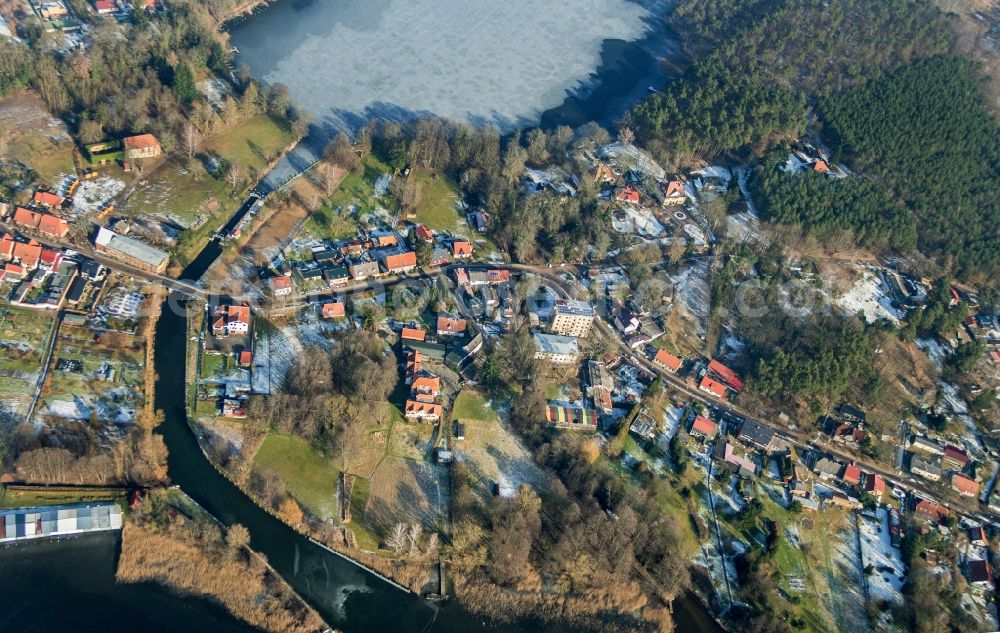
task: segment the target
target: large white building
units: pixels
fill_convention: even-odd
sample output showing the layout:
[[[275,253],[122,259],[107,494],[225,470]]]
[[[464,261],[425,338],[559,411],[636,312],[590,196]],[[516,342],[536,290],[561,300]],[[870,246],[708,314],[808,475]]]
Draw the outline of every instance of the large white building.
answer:
[[[539,333],[535,333],[533,336],[536,349],[535,358],[556,364],[571,364],[576,362],[580,356],[579,343],[577,338],[573,337]]]
[[[588,302],[576,300],[557,300],[553,312],[550,330],[553,334],[580,338],[588,336],[594,317],[594,309]]]
[[[83,504],[14,509],[0,511],[0,542],[77,534],[85,532],[120,529],[122,524],[121,510],[116,502],[99,502]]]

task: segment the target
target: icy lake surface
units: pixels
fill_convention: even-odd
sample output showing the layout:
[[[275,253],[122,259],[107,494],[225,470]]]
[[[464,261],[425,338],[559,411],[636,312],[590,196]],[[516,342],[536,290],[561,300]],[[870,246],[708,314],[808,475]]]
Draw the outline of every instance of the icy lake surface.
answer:
[[[280,0],[264,11],[231,28],[232,41],[239,51],[238,61],[247,64],[256,78],[289,86],[295,102],[313,115],[316,122],[354,129],[373,116],[403,117],[415,114],[430,114],[477,123],[493,123],[504,129],[536,122],[541,112],[561,104],[569,92],[585,86],[600,63],[603,40],[639,40],[653,25],[656,0],[641,3],[629,0]]]

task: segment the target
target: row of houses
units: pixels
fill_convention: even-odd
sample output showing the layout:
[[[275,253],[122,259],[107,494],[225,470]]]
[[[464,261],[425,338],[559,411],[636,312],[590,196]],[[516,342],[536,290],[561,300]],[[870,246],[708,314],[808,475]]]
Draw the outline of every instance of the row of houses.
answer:
[[[426,353],[424,346],[427,342],[426,331],[421,329],[404,327],[401,332],[400,339],[401,349],[404,356],[404,381],[410,388],[409,398],[405,401],[404,414],[407,419],[429,422],[437,422],[443,416],[443,406],[439,401],[441,390],[441,378],[429,369],[428,362],[434,359]]]

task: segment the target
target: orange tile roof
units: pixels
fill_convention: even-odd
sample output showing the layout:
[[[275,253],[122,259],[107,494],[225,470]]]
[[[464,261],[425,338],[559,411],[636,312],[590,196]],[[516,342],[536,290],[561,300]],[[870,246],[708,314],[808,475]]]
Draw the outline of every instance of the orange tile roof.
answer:
[[[123,141],[124,147],[126,151],[143,149],[147,149],[159,146],[159,143],[155,136],[151,134],[143,134],[127,137]]]
[[[276,277],[271,278],[270,282],[273,288],[278,289],[287,289],[292,287],[292,281],[290,275],[286,275],[282,276]]]
[[[388,271],[396,270],[408,267],[412,267],[416,266],[416,256],[415,252],[406,252],[394,255],[390,255],[385,258],[385,265]]]
[[[720,379],[736,391],[742,391],[744,387],[744,383],[738,374],[713,358],[708,365],[708,371],[719,376]]]
[[[727,386],[712,379],[707,375],[702,378],[699,388],[705,391],[708,391],[721,398],[725,398],[727,391]]]
[[[846,483],[853,484],[859,484],[861,480],[861,470],[856,464],[848,464],[845,468],[842,478]]]
[[[452,334],[461,333],[465,331],[467,323],[465,319],[453,317],[446,315],[439,315],[437,321],[437,330],[439,334]]]
[[[452,245],[452,251],[454,256],[463,256],[472,254],[472,246],[470,242],[466,241],[455,241]]]
[[[4,234],[0,239],[0,254],[7,258],[11,257],[14,249],[17,243],[10,234]]]
[[[969,496],[973,496],[979,493],[979,483],[969,478],[957,474],[952,476],[952,487],[960,493]]]
[[[39,232],[47,235],[61,237],[65,236],[69,230],[67,220],[43,213],[39,220],[38,228]]]
[[[339,318],[345,316],[345,308],[343,303],[337,302],[333,302],[329,303],[325,303],[322,307],[322,314],[323,318]]]
[[[433,403],[427,403],[414,400],[407,400],[405,406],[405,412],[408,414],[412,413],[417,414],[422,414],[426,416],[440,417],[443,409],[442,405]]]
[[[424,341],[426,337],[426,331],[421,329],[404,327],[401,332],[401,339],[407,340]]]
[[[708,437],[714,437],[717,430],[717,424],[713,421],[703,416],[698,415],[692,424],[691,429],[691,433],[699,433]]]
[[[662,365],[672,371],[677,371],[680,367],[682,363],[681,359],[667,352],[663,349],[659,349],[654,358],[654,362]]]
[[[665,196],[669,198],[672,197],[680,197],[685,195],[683,182],[677,180],[673,180],[668,182],[665,188]]]
[[[440,391],[440,378],[436,376],[419,376],[413,380],[411,387],[411,391],[415,392],[420,391],[437,395]]]
[[[39,190],[34,193],[33,200],[36,204],[55,207],[62,205],[64,201],[63,197],[53,193]]]

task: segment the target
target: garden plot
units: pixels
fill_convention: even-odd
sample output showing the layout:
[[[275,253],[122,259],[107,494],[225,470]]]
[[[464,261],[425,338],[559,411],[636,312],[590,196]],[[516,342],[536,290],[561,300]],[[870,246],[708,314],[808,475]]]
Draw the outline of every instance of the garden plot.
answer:
[[[22,421],[28,410],[34,391],[42,374],[42,365],[54,319],[46,313],[6,306],[0,308],[0,424]]]
[[[893,307],[888,291],[878,274],[868,269],[863,269],[861,277],[857,279],[851,289],[835,300],[835,305],[851,316],[862,312],[868,324],[880,320],[888,320],[897,325],[904,315],[901,311]]]
[[[548,480],[548,475],[536,465],[530,453],[500,419],[489,403],[482,396],[466,390],[458,396],[451,416],[464,426],[465,439],[450,441],[457,459],[465,463],[474,477],[480,481],[480,492],[489,495],[491,484],[496,483],[515,488],[522,484],[528,484],[540,490]],[[449,433],[453,434],[453,429],[449,428]]]
[[[345,325],[321,319],[315,312],[306,309],[298,320],[279,329],[258,318],[255,325],[254,358],[252,372],[252,389],[254,393],[268,394],[281,389],[284,385],[289,371],[295,359],[306,346],[319,346],[329,350],[333,344],[332,338],[335,333],[343,329]]]
[[[93,180],[81,180],[73,196],[73,204],[77,213],[81,215],[88,215],[102,210],[117,196],[125,189],[125,182],[109,176],[101,176]]]
[[[858,518],[861,538],[862,559],[865,566],[872,566],[875,570],[867,576],[870,600],[884,600],[891,603],[903,604],[902,587],[905,581],[905,567],[901,559],[899,550],[891,545],[887,511],[883,506],[877,509],[877,518],[875,519],[862,515]]]
[[[410,523],[416,522],[428,529],[436,529],[446,517],[449,503],[446,473],[442,467],[415,460],[389,456],[379,464],[370,480],[369,498],[365,508],[365,523],[381,533],[386,533],[399,522]]]
[[[42,394],[39,410],[42,414],[77,420],[97,420],[125,424],[133,422],[142,402],[143,392],[144,342],[141,338],[118,333],[104,334],[95,343],[90,329],[63,326],[53,353],[54,362]]]

